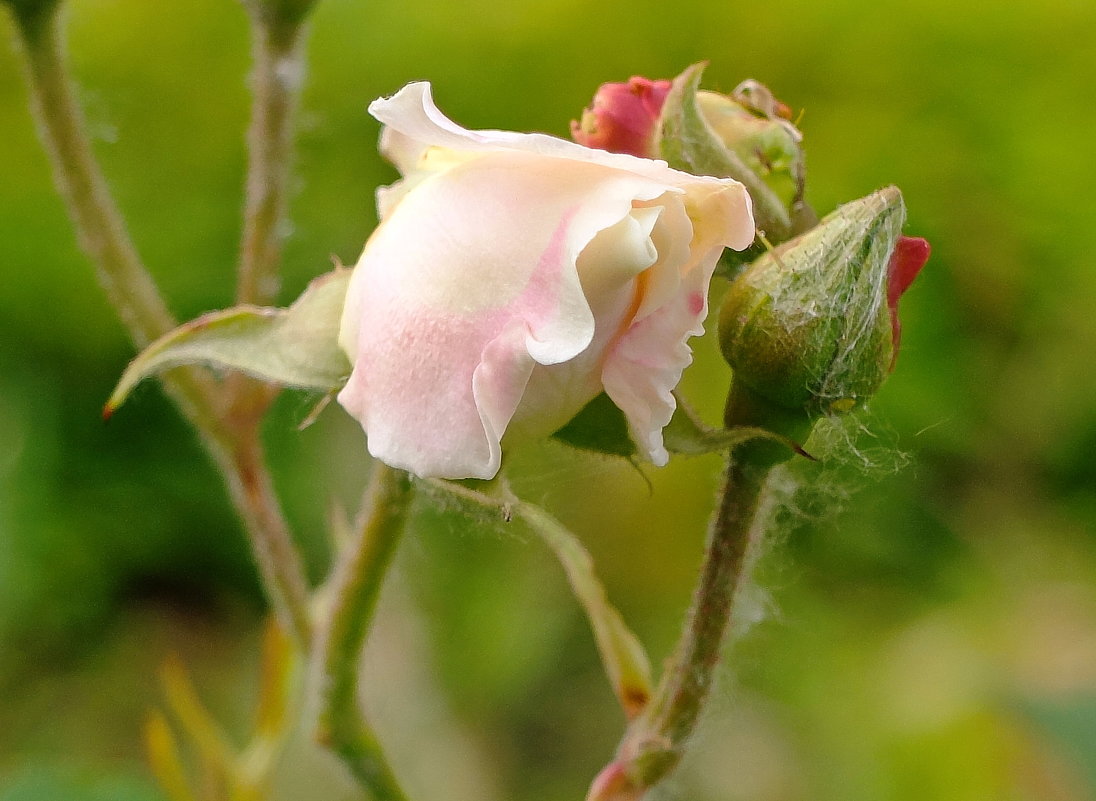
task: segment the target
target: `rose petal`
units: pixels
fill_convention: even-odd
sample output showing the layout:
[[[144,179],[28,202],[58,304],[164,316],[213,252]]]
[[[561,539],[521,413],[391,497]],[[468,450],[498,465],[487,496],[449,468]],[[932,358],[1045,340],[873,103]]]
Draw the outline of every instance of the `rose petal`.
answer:
[[[678,294],[643,318],[635,322],[610,351],[602,375],[606,394],[625,413],[634,442],[652,463],[659,466],[666,464],[669,457],[663,443],[662,430],[672,417],[676,404],[672,392],[679,382],[683,371],[692,362],[692,350],[686,343],[688,337],[703,334],[703,321],[707,314],[707,288],[722,248],[709,249],[681,279]]]
[[[696,176],[669,168],[665,161],[643,158],[584,147],[579,144],[544,134],[488,130],[466,130],[445,116],[434,104],[429,82],[410,83],[391,97],[374,100],[369,106],[369,113],[385,125],[381,137],[381,152],[406,175],[417,169],[422,158],[432,147],[457,151],[490,152],[501,150],[516,150],[540,156],[595,163],[658,180],[670,186],[690,187],[705,183],[713,185],[738,185],[733,179]]]
[[[547,160],[523,152],[493,152],[424,180],[396,206],[370,239],[352,276],[340,339],[355,367],[338,400],[367,430],[370,453],[391,465],[431,476],[490,478],[499,468],[499,439],[517,406],[534,363],[549,365],[571,360],[589,346],[595,334],[594,316],[584,294],[576,263],[580,253],[597,234],[629,216],[634,201],[651,201],[668,191],[666,185],[590,162]]]
[[[737,181],[679,173],[662,162],[593,150],[546,135],[464,130],[436,110],[427,84],[411,84],[391,98],[374,101],[369,110],[385,124],[381,149],[407,177],[377,193],[383,222],[368,243],[350,281],[339,340],[355,367],[338,399],[366,428],[370,451],[385,462],[425,476],[490,478],[499,470],[503,433],[532,428],[543,434],[567,420],[603,387],[626,414],[637,440],[656,464],[667,460],[660,433],[675,407],[670,393],[692,356],[684,340],[702,330],[708,282],[722,247],[744,248],[754,240],[749,197]]]
[[[583,290],[595,319],[594,335],[586,349],[565,362],[549,365],[537,365],[533,370],[523,399],[511,422],[511,439],[527,439],[550,434],[565,424],[602,390],[601,372],[606,350],[621,334],[634,315],[638,291],[636,277],[649,268],[658,255],[651,237],[662,211],[661,207],[635,208],[619,222],[599,232],[580,254],[577,265]]]

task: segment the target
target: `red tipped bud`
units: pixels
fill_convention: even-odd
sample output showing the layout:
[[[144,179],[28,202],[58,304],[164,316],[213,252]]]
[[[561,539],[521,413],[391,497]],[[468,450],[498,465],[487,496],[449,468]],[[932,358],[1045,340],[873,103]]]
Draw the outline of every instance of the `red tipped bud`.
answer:
[[[648,158],[658,158],[658,121],[663,104],[671,86],[670,81],[631,77],[627,83],[606,83],[599,88],[590,107],[584,110],[581,120],[571,122],[571,133],[575,141],[588,147]]]
[[[889,187],[843,206],[824,218],[818,226],[755,260],[733,281],[720,315],[720,341],[725,356],[735,372],[735,380],[767,403],[782,409],[805,412],[809,416],[850,411],[875,393],[893,367],[898,345],[897,300],[925,263],[930,249],[924,240],[900,235],[906,211],[898,188]]]

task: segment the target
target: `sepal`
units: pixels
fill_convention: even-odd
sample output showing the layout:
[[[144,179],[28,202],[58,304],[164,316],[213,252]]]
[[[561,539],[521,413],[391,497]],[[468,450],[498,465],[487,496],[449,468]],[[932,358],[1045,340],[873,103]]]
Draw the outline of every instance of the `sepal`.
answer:
[[[728,147],[709,123],[698,99],[698,89],[706,63],[699,63],[688,68],[674,80],[662,108],[659,126],[660,155],[673,167],[693,174],[734,178],[747,188],[753,203],[753,209],[756,225],[771,241],[782,241],[790,235],[792,222],[789,210],[779,196],[754,172],[734,149]]]
[[[664,445],[671,454],[700,455],[730,450],[753,440],[769,440],[801,456],[813,458],[793,439],[759,426],[734,426],[727,428],[715,428],[704,423],[681,397],[675,393],[677,404],[672,418],[663,430]],[[603,392],[587,405],[577,416],[553,435],[555,439],[576,448],[606,455],[633,458],[639,453],[628,432],[628,426],[623,414]]]
[[[197,364],[218,369],[235,369],[264,381],[285,386],[328,393],[343,386],[352,367],[337,340],[344,299],[351,270],[339,268],[314,280],[289,308],[279,309],[244,305],[206,314],[173,330],[151,344],[128,365],[104,409],[104,417],[110,417],[142,379],[174,367]]]

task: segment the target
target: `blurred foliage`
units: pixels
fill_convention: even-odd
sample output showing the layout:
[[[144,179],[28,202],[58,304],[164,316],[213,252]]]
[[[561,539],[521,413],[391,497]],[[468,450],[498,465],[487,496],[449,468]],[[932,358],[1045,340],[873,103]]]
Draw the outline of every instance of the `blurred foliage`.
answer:
[[[289,301],[336,256],[351,264],[375,222],[372,190],[396,174],[378,158],[366,102],[413,79],[432,79],[440,107],[464,125],[565,133],[601,81],[668,76],[708,58],[707,86],[728,91],[746,76],[761,79],[801,115],[808,156],[808,198],[821,213],[891,182],[902,187],[910,212],[907,232],[929,238],[935,255],[903,302],[903,348],[897,371],[858,427],[830,431],[836,444],[855,442],[856,457],[800,466],[804,490],[787,492],[717,698],[686,766],[661,797],[730,801],[1079,800],[1096,798],[1096,469],[1090,456],[1096,441],[1096,273],[1088,263],[1096,245],[1093,156],[1096,6],[1087,0],[1023,0],[987,9],[937,0],[737,3],[543,0],[504,4],[491,0],[321,0],[314,20],[282,300]],[[139,761],[143,715],[159,701],[155,668],[171,653],[181,653],[209,707],[242,737],[255,692],[261,599],[245,545],[217,480],[187,430],[150,382],[106,428],[97,412],[132,352],[76,244],[33,129],[15,48],[0,47],[0,633],[0,799],[155,799]],[[539,542],[482,533],[456,518],[421,509],[386,590],[366,664],[371,712],[414,799],[576,798],[610,754],[622,726],[587,630],[558,566]],[[181,319],[230,303],[238,234],[247,104],[248,34],[244,9],[229,0],[68,0],[71,60],[101,159],[143,255]],[[672,643],[691,587],[719,466],[716,457],[682,459],[643,478],[631,465],[576,455],[553,445],[516,455],[522,494],[547,506],[585,539],[612,597],[659,662]],[[285,395],[267,427],[279,485],[318,578],[326,560],[324,521],[331,502],[353,505],[367,468],[360,432],[334,407],[306,432],[295,431],[312,399]],[[333,765],[300,739],[281,776],[282,799],[350,798]],[[729,377],[708,337],[686,379],[685,393],[713,420]],[[0,15],[0,40],[14,39],[10,17]]]

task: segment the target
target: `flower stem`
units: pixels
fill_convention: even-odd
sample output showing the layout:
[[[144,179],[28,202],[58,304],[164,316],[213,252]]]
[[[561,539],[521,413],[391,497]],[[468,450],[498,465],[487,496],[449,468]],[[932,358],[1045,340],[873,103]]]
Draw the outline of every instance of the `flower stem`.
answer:
[[[688,615],[676,649],[648,706],[626,731],[614,759],[595,780],[586,801],[637,801],[676,767],[693,732],[710,691],[740,587],[744,584],[752,561],[748,558],[762,532],[758,515],[769,471],[791,453],[784,445],[764,440],[754,440],[736,448],[728,457],[718,508],[709,529],[705,558]],[[733,393],[728,403],[728,425],[757,424],[755,418],[738,415],[739,397]]]
[[[54,177],[75,225],[81,245],[94,262],[101,283],[136,345],[143,346],[175,326],[176,322],[140,260],[126,230],[125,224],[92,153],[82,114],[75,100],[66,70],[60,26],[60,3],[22,11],[15,5],[16,26],[24,53],[32,107],[40,134],[53,167]]]
[[[229,465],[220,465],[233,502],[245,525],[254,558],[269,600],[283,628],[291,634],[303,653],[307,653],[312,639],[312,623],[310,614],[309,593],[303,561],[294,542],[267,469],[257,426],[236,429]]]
[[[694,730],[703,705],[709,693],[733,610],[736,593],[744,578],[750,536],[769,466],[757,467],[747,459],[730,456],[728,461],[718,509],[709,531],[705,559],[686,623],[675,652],[644,714],[627,734],[620,753],[628,755],[631,764],[628,774],[641,788],[651,787],[667,775],[680,760],[685,744]]]
[[[334,578],[334,597],[326,641],[321,647],[323,693],[317,738],[338,754],[357,779],[379,801],[406,801],[403,794],[364,716],[358,689],[358,667],[381,584],[405,524],[412,491],[409,475],[377,461],[374,465],[362,510],[358,539],[340,561],[339,571]]]
[[[247,5],[251,11],[254,65],[251,79],[254,98],[248,136],[248,168],[245,191],[244,220],[238,275],[237,302],[266,305],[272,302],[278,291],[277,272],[281,256],[288,199],[295,119],[305,70],[303,16],[288,18],[271,10],[268,4],[253,2]]]
[[[83,117],[74,97],[65,63],[58,3],[13,4],[17,32],[24,51],[33,112],[59,188],[82,245],[91,258],[108,297],[137,348],[145,345],[176,326],[175,320],[138,255],[92,151]],[[306,647],[310,637],[305,572],[270,484],[258,438],[257,418],[231,414],[220,389],[207,374],[188,368],[180,368],[163,375],[164,388],[199,435],[205,448],[224,477],[234,504],[245,525],[269,598],[284,628],[294,634],[300,646]]]
[[[95,266],[99,280],[135,346],[142,347],[176,326],[175,320],[133,246],[122,217],[93,154],[80,108],[76,103],[66,69],[60,22],[60,3],[14,6],[16,27],[24,55],[32,109],[59,190],[83,247]],[[164,387],[199,433],[209,450],[223,449],[228,435],[218,415],[215,387],[209,377],[192,369],[176,369],[164,375]]]

